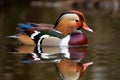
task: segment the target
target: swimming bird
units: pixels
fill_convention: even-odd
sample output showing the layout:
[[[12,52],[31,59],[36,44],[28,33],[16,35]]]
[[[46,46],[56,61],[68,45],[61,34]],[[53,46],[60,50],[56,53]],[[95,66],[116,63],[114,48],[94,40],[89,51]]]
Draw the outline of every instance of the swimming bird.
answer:
[[[19,27],[18,28],[20,31],[25,33],[26,34],[34,41],[35,45],[53,46],[76,46],[87,45],[87,37],[82,33],[80,29],[83,29],[88,31],[93,32],[93,30],[89,28],[85,22],[85,19],[83,13],[79,12],[81,11],[73,10],[69,10],[61,14],[55,23],[53,27],[54,28],[39,27],[39,25],[37,24],[29,24],[31,23],[25,24],[21,24],[23,23],[18,24]],[[26,40],[25,38],[24,40]]]

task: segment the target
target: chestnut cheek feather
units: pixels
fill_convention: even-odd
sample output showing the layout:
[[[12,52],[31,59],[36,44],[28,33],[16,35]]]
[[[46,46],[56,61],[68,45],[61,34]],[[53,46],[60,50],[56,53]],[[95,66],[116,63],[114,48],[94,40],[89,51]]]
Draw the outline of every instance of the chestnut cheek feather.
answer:
[[[77,22],[76,21],[77,29],[81,29],[83,24],[81,23],[83,22]]]

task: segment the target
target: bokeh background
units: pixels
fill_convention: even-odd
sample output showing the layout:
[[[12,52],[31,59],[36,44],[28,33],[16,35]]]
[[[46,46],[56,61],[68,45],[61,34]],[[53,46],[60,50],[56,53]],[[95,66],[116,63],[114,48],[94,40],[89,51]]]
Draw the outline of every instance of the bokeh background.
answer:
[[[0,0],[0,80],[59,80],[59,79],[56,68],[53,63],[42,63],[44,64],[34,63],[29,64],[25,63],[21,63],[20,60],[22,56],[20,54],[16,54],[8,53],[7,49],[8,45],[6,44],[10,43],[15,42],[14,40],[10,40],[6,39],[6,36],[12,35],[17,33],[19,32],[16,28],[18,23],[34,22],[35,23],[48,23],[53,24],[61,13],[67,10],[73,9],[78,10],[84,13],[85,15],[86,21],[90,28],[94,29],[94,33],[90,33],[85,31],[82,31],[87,35],[89,44],[87,54],[83,62],[87,62],[92,61],[95,63],[90,67],[88,68],[85,75],[83,80],[119,80],[120,78],[119,73],[120,75],[120,64],[119,66],[120,60],[120,0]]]

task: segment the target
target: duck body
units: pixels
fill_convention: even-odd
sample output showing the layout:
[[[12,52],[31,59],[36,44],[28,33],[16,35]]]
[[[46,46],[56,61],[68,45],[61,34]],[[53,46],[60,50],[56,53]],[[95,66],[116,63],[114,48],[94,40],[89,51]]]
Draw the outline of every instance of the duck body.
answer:
[[[60,32],[53,29],[47,30],[41,30],[37,31],[33,29],[24,29],[26,34],[33,40],[36,45],[49,46],[76,46],[83,45],[87,45],[87,38],[81,31],[77,31],[73,32],[72,33],[68,35],[64,35]],[[26,24],[22,25],[24,24],[19,24],[20,27],[24,27],[26,26],[23,25],[29,26],[30,25]]]
[[[74,10],[70,10],[68,11],[67,11],[61,14],[57,20],[54,25],[48,24],[37,24],[33,23],[21,24],[23,23],[19,24],[18,25],[18,29],[27,36],[26,37],[24,40],[26,40],[30,38],[31,39],[31,43],[32,41],[35,42],[31,44],[37,45],[48,46],[76,46],[87,45],[87,37],[79,30],[82,29],[83,29],[87,31],[93,32],[92,29],[89,28],[84,21],[86,20],[84,20],[84,16],[81,12]],[[21,42],[23,42],[22,40]]]
[[[66,36],[62,35],[60,36],[59,34],[59,37],[53,36],[50,35],[50,36],[43,38],[43,41],[42,39],[41,45],[46,46],[87,46],[87,37],[82,33],[77,31],[72,33],[71,34]],[[43,34],[43,36],[44,36],[44,35]]]

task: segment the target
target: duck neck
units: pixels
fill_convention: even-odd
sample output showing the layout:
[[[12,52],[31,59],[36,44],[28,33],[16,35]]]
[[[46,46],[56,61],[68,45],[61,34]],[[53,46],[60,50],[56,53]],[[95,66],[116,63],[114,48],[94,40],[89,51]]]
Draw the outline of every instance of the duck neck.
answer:
[[[57,25],[55,28],[55,30],[60,31],[63,35],[67,35],[72,33],[75,29],[76,28],[65,26]]]

